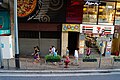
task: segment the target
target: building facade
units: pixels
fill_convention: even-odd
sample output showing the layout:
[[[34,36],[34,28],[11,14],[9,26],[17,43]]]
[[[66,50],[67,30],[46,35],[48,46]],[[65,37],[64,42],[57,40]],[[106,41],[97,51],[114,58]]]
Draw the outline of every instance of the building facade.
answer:
[[[81,30],[82,29],[81,25],[109,26],[115,26],[119,27],[114,29],[116,30],[117,28],[118,32],[117,31],[115,35],[111,35],[113,36],[112,38],[113,42],[111,52],[113,53],[120,50],[119,38],[119,30],[120,20],[119,22],[120,14],[120,4],[119,0],[71,0],[56,0],[55,2],[52,0],[34,0],[31,2],[27,2],[18,0],[18,10],[17,8],[18,14],[18,18],[19,38],[19,42],[20,54],[23,55],[31,55],[34,46],[40,46],[41,56],[44,56],[49,53],[48,52],[50,46],[53,45],[58,49],[59,53],[61,56],[65,55],[66,46],[67,48],[68,46],[70,50],[70,54],[73,55],[75,49],[77,48],[81,48],[80,46],[82,41],[80,41],[81,35],[83,35],[80,30]],[[9,26],[3,28],[2,27],[0,31],[5,30],[9,30],[4,34],[12,35],[13,43],[13,45],[14,46],[14,10],[13,6],[14,2],[13,0],[4,0],[1,2],[6,4],[2,5],[0,3],[0,15],[4,16],[5,15],[9,17],[5,18],[9,20],[7,20],[8,22],[7,23]],[[77,31],[71,28],[73,30],[66,30],[68,31],[63,30],[63,25],[69,25],[69,24],[74,26],[75,28],[79,29],[79,31]],[[4,26],[2,24],[3,22],[1,17],[0,22],[0,26]],[[117,47],[115,50],[114,47],[117,46]],[[14,47],[13,48],[13,52],[14,51]],[[7,4],[7,6],[4,5]],[[27,5],[27,6],[25,5],[26,3]],[[80,26],[75,26],[78,25]]]
[[[65,53],[66,47],[69,47],[71,53],[69,54],[73,55],[75,49],[79,47],[80,49],[80,37],[82,33],[73,30],[69,31],[63,31],[62,29],[64,24],[83,24],[88,25],[112,26],[120,25],[120,21],[119,20],[120,14],[119,10],[120,2],[117,0],[74,0],[56,0],[56,2],[52,2],[51,0],[43,0],[45,1],[39,0],[34,0],[33,3],[35,3],[32,7],[32,8],[29,12],[29,9],[25,9],[29,13],[23,14],[24,10],[21,10],[20,6],[22,6],[21,2],[18,0],[18,18],[19,36],[20,54],[31,54],[33,51],[33,47],[35,46],[39,46],[41,51],[41,55],[44,56],[47,54],[50,46],[53,45],[58,49],[60,55],[64,55]],[[112,52],[114,52],[114,50],[112,47]],[[112,37],[113,41],[115,40]],[[81,27],[82,26],[78,27],[81,28]],[[113,36],[113,34],[110,35]],[[57,4],[59,5],[54,5]],[[115,46],[114,44],[113,47]]]

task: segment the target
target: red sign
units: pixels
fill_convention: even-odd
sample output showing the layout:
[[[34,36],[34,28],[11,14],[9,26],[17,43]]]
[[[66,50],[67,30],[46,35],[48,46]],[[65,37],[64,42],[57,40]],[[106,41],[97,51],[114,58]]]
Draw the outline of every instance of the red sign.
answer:
[[[66,18],[66,22],[72,22],[75,23],[73,22],[78,23],[82,23],[83,9],[83,4],[84,0],[69,0],[67,3],[67,7]]]

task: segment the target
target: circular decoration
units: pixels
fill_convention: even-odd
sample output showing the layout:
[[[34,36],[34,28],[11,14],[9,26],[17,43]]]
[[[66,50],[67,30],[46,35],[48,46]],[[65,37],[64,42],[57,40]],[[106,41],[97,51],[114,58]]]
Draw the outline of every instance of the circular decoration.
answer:
[[[74,26],[72,26],[71,30],[74,30]]]
[[[78,29],[78,27],[79,26],[75,25],[75,29]]]
[[[67,28],[70,29],[71,27],[72,26],[68,25]]]
[[[17,3],[17,9],[18,17],[25,17],[31,14],[34,10],[36,6],[37,2],[37,0],[17,0],[18,5]]]
[[[62,28],[65,30],[67,30],[67,27],[65,26]]]

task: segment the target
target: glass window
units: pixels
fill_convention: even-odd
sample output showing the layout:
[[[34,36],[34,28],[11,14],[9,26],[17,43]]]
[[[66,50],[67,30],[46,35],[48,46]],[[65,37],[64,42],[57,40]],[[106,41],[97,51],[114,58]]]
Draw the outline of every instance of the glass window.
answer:
[[[115,25],[120,25],[120,3],[117,3],[116,10],[115,21]]]
[[[115,2],[100,2],[99,9],[99,13],[98,24],[104,24],[109,25],[113,25],[114,20],[115,6]]]
[[[98,8],[98,4],[100,3],[94,2],[86,1],[84,5],[83,12],[83,21],[81,22],[88,24],[96,24],[97,22],[97,18]]]

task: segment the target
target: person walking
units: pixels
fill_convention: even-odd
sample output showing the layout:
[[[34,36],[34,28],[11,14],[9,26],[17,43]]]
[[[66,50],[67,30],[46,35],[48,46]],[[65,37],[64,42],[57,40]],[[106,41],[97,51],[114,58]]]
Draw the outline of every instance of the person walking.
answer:
[[[75,57],[74,63],[78,65],[78,61],[79,55],[79,48],[77,48],[74,53],[74,59]]]
[[[32,54],[34,57],[34,62],[32,63],[38,63],[40,58],[39,55],[38,51],[39,53],[39,48],[36,47],[38,46],[34,47],[34,53]]]
[[[67,46],[66,49],[66,56],[69,56],[69,50]]]
[[[54,48],[56,47],[52,46],[52,54],[54,54],[56,49]]]
[[[89,56],[91,53],[90,47],[88,47],[87,50],[87,54],[85,55]]]

